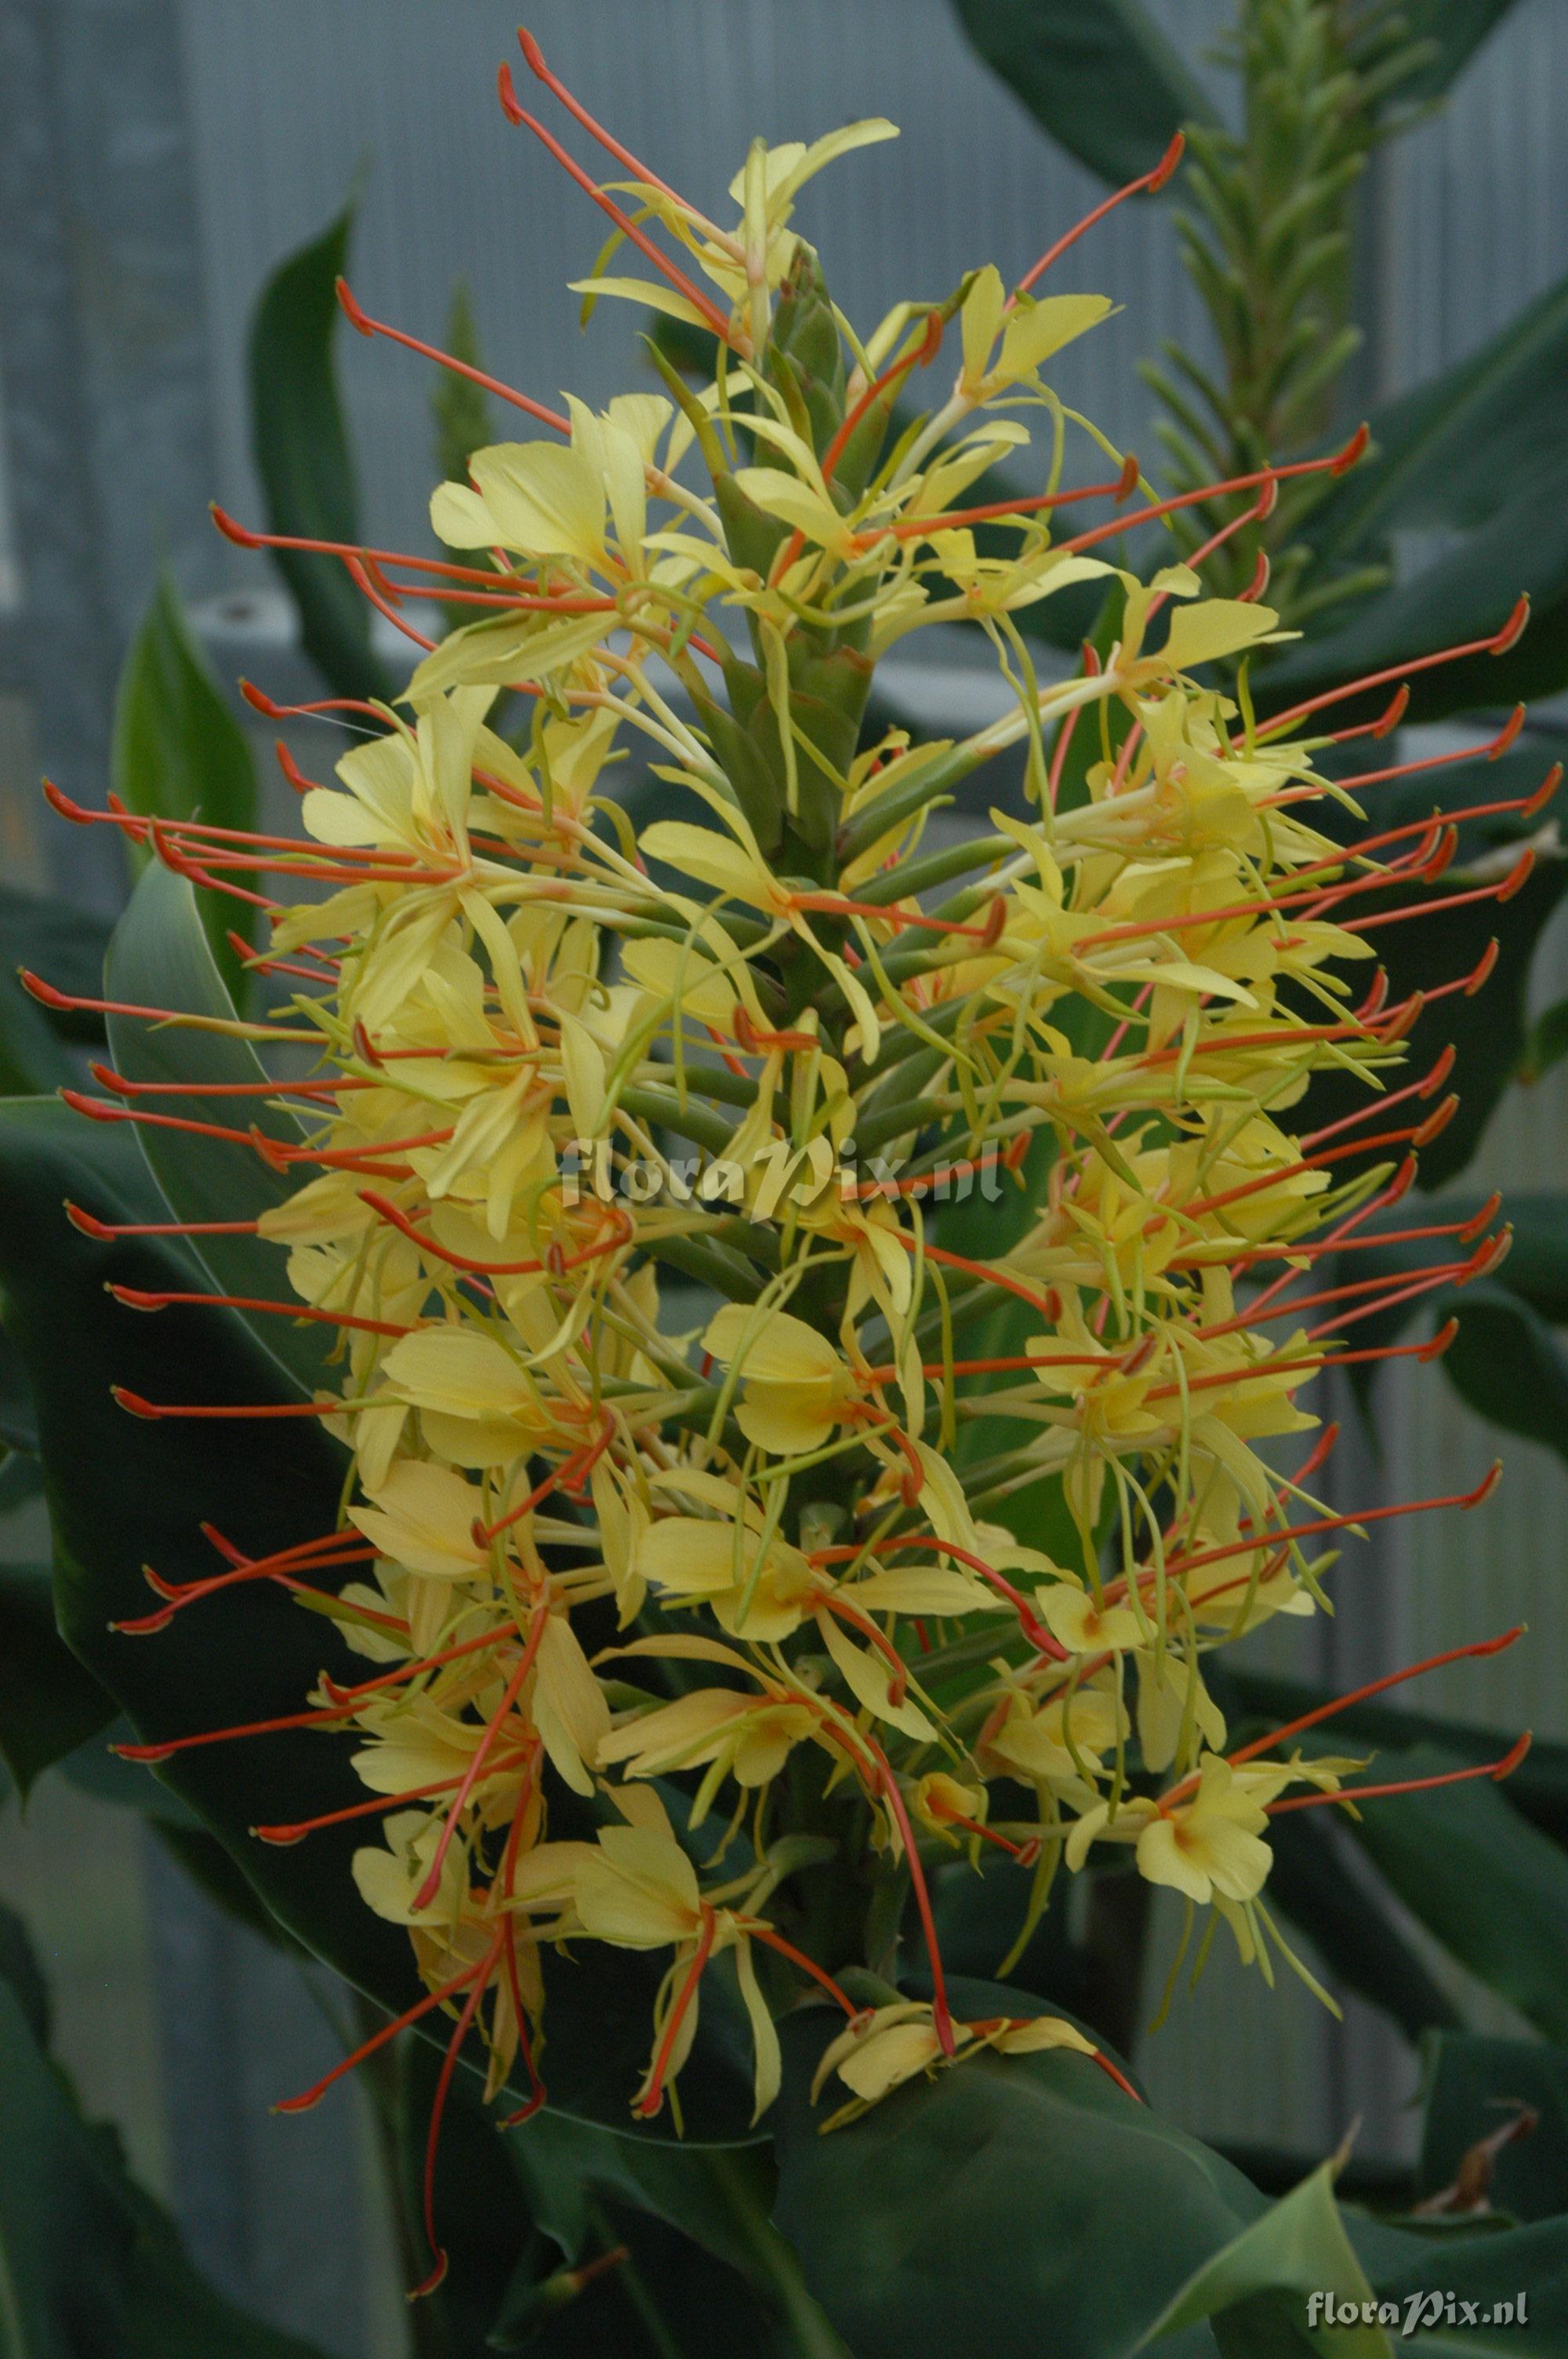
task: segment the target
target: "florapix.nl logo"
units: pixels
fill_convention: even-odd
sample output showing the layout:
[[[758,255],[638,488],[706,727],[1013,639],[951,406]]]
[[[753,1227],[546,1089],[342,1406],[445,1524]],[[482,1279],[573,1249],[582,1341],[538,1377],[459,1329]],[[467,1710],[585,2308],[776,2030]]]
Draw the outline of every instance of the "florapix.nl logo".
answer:
[[[758,1223],[787,1217],[790,1209],[818,1218],[835,1201],[847,1205],[881,1200],[952,1203],[978,1197],[988,1203],[1001,1201],[1005,1171],[1016,1169],[1029,1143],[1026,1130],[1001,1147],[989,1147],[978,1158],[927,1166],[877,1152],[861,1158],[851,1136],[836,1145],[821,1135],[800,1146],[776,1138],[744,1155],[627,1153],[609,1137],[571,1139],[562,1147],[558,1166],[564,1205],[570,1210],[590,1199],[608,1204],[725,1205]]]

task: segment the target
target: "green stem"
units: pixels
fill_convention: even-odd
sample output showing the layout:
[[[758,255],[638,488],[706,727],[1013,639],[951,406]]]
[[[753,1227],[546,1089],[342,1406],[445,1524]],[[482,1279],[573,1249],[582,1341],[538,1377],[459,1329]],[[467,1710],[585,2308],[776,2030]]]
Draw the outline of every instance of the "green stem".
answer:
[[[745,2272],[752,2283],[768,2297],[787,2333],[792,2359],[850,2359],[848,2350],[806,2288],[794,2249],[777,2231],[757,2196],[754,2180],[735,2153],[725,2149],[710,2149],[703,2157],[703,2165],[752,2264]]]

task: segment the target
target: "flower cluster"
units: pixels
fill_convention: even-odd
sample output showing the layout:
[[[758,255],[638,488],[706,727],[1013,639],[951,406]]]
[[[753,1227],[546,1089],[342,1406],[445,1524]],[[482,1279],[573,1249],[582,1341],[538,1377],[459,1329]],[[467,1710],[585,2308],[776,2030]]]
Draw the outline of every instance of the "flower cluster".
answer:
[[[710,221],[602,133],[525,43],[531,67],[618,159],[621,181],[599,188],[502,85],[508,114],[546,138],[658,277],[593,276],[588,299],[628,297],[712,338],[712,374],[697,386],[654,351],[663,387],[559,415],[508,393],[543,433],[485,450],[431,504],[445,560],[333,549],[395,621],[423,589],[475,618],[422,653],[398,706],[351,709],[364,734],[300,805],[308,844],[237,845],[199,824],[123,823],[207,886],[264,866],[309,897],[276,907],[263,972],[288,978],[287,1026],[319,1043],[312,1077],[276,1092],[301,1119],[298,1191],[259,1227],[286,1249],[294,1310],[341,1332],[338,1385],[317,1407],[353,1455],[344,1526],[261,1571],[355,1567],[332,1610],[367,1673],[309,1700],[335,1743],[350,1734],[377,1831],[354,1863],[363,1905],[407,1928],[429,1997],[489,2044],[492,2091],[533,2064],[550,1988],[586,1941],[664,1959],[637,2114],[671,2104],[719,1962],[751,2019],[759,2114],[779,2087],[778,2015],[815,1982],[849,2017],[824,2061],[857,2104],[979,2049],[1094,2045],[1058,2018],[953,2021],[928,1887],[945,1860],[1018,1877],[1024,1940],[1054,1885],[1107,1845],[1227,1925],[1247,1960],[1284,1946],[1264,1901],[1272,1813],[1336,1800],[1357,1764],[1300,1746],[1308,1721],[1237,1748],[1205,1680],[1207,1657],[1271,1616],[1319,1612],[1340,1516],[1313,1489],[1331,1441],[1302,1398],[1382,1297],[1314,1275],[1409,1188],[1413,1153],[1451,1112],[1442,1071],[1399,1078],[1414,1003],[1390,1004],[1375,962],[1368,893],[1443,872],[1453,835],[1364,818],[1385,770],[1343,754],[1394,722],[1329,731],[1315,701],[1259,719],[1247,659],[1279,635],[1261,573],[1243,598],[1205,596],[1203,558],[1272,502],[1282,467],[1162,502],[1118,451],[1078,481],[1074,456],[1108,448],[1053,391],[1048,364],[1110,309],[1100,295],[1033,292],[1075,231],[1013,288],[982,268],[941,303],[901,303],[863,340],[836,308],[790,211],[808,176],[887,124],[747,155],[730,228]],[[963,622],[989,641],[1011,710],[968,738],[932,743],[866,718],[876,660],[922,629]],[[905,1899],[925,1941],[931,1999],[863,2012],[837,1978],[895,1930]],[[1104,625],[1070,678],[1042,679],[1020,614],[1092,581]],[[926,825],[961,781],[1011,748],[1023,794],[960,842]],[[977,1255],[944,1206],[992,1169],[1032,1207],[1003,1250]],[[1198,502],[1225,521],[1189,562],[1132,572],[1112,558]],[[607,1201],[562,1176],[567,1150],[666,1174],[654,1201]],[[1483,1223],[1444,1227],[1418,1287],[1452,1286],[1501,1250]],[[1303,1134],[1291,1117],[1327,1067],[1366,1082],[1365,1112]],[[634,747],[681,812],[633,833],[612,783]],[[957,353],[949,387],[928,412],[904,407],[915,380]],[[1356,839],[1325,829],[1324,747]],[[908,1176],[860,1181],[850,1158],[880,1150]],[[1042,487],[994,488],[1001,460]],[[1351,465],[1365,437],[1303,471]]]

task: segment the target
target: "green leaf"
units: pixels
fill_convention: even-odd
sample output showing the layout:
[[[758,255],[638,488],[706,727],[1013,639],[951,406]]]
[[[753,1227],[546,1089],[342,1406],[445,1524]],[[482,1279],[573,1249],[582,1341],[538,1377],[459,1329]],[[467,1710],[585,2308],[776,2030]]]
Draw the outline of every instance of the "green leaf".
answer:
[[[1538,1083],[1568,1052],[1568,999],[1559,999],[1530,1024],[1516,1071],[1516,1079],[1529,1087]]]
[[[1459,1762],[1472,1764],[1498,1759],[1507,1751],[1516,1732],[1503,1733],[1390,1704],[1355,1704],[1336,1716],[1332,1725],[1332,1745],[1384,1751],[1422,1744],[1437,1747]],[[1211,1680],[1237,1740],[1294,1719],[1331,1700],[1333,1690],[1316,1684],[1228,1666],[1212,1658]],[[1505,1789],[1510,1805],[1556,1841],[1568,1845],[1568,1745],[1538,1739]]]
[[[1568,1357],[1552,1329],[1568,1320],[1568,1197],[1543,1190],[1507,1199],[1502,1216],[1513,1233],[1513,1246],[1498,1272],[1460,1290],[1445,1289],[1400,1303],[1357,1324],[1357,1343],[1376,1347],[1392,1342],[1412,1326],[1456,1319],[1458,1331],[1443,1361],[1444,1371],[1462,1397],[1484,1419],[1568,1455]],[[1381,1278],[1394,1286],[1440,1259],[1463,1256],[1466,1248],[1435,1242],[1370,1245],[1336,1262],[1331,1280]],[[1357,1396],[1365,1411],[1375,1399],[1375,1362],[1356,1372]],[[1458,1222],[1476,1208],[1477,1199],[1444,1199],[1444,1211]]]
[[[0,1978],[0,2348],[8,2359],[321,2359],[316,2349],[236,2310],[196,2274],[167,2214],[128,2176],[114,2132],[83,2123],[68,2083],[43,2054],[12,1981]]]
[[[842,2020],[811,2007],[784,2022],[784,2082],[776,2142],[781,2174],[775,2222],[798,2252],[807,2285],[859,2359],[933,2359],[972,2351],[1002,2359],[1119,2359],[1133,2351],[1196,2272],[1264,2212],[1264,2201],[1233,2166],[1147,2107],[1122,2094],[1089,2059],[1062,2050],[1005,2059],[988,2052],[897,2090],[856,2122],[822,2136],[832,2092],[814,2109],[807,2094],[814,2067]],[[960,2018],[1034,2011],[1024,1995],[958,1980],[950,1988]]]
[[[145,871],[113,937],[105,964],[104,995],[125,1003],[232,1021],[235,1012],[203,933],[190,884],[155,861]],[[122,1076],[137,1082],[250,1085],[258,1094],[227,1101],[174,1094],[138,1102],[157,1114],[261,1133],[286,1145],[298,1145],[303,1135],[294,1117],[264,1094],[269,1076],[248,1041],[220,1032],[159,1025],[118,1014],[109,1017],[109,1047]],[[148,1168],[177,1219],[194,1223],[248,1220],[289,1200],[299,1185],[298,1177],[271,1169],[246,1140],[212,1138],[144,1122],[136,1130]],[[217,1291],[247,1299],[290,1300],[284,1248],[251,1234],[200,1237],[196,1249]],[[306,1396],[326,1380],[331,1329],[254,1312],[246,1318],[259,1346]]]
[[[435,382],[431,403],[435,429],[435,458],[441,478],[466,483],[470,460],[475,451],[499,439],[490,396],[471,379],[443,369]],[[470,291],[466,281],[460,278],[454,286],[445,336],[445,349],[454,358],[474,367],[480,364],[481,355]]]
[[[1568,886],[1568,861],[1549,844],[1541,844],[1536,868],[1515,897],[1502,908],[1489,899],[1440,910],[1433,906],[1503,874],[1541,821],[1506,812],[1489,820],[1463,822],[1454,864],[1436,884],[1368,893],[1355,904],[1360,919],[1407,908],[1433,912],[1374,929],[1369,936],[1389,975],[1389,1003],[1473,973],[1493,939],[1500,944],[1496,964],[1475,996],[1454,992],[1425,1007],[1411,1035],[1411,1072],[1420,1075],[1449,1044],[1456,1052],[1447,1085],[1460,1099],[1455,1117],[1420,1156],[1420,1186],[1428,1190],[1443,1186],[1463,1170],[1473,1156],[1523,1048],[1530,973],[1538,941]],[[1549,764],[1541,749],[1516,747],[1491,765],[1480,760],[1371,790],[1366,805],[1379,830],[1489,803],[1526,799],[1541,784]],[[1303,1129],[1368,1109],[1365,1084],[1333,1073],[1313,1085],[1301,1117]],[[1370,1136],[1384,1125],[1368,1118],[1361,1132]]]
[[[1359,2303],[1370,2299],[1372,2290],[1343,2223],[1333,2191],[1333,2165],[1326,2162],[1204,2264],[1144,2335],[1140,2350],[1166,2334],[1228,2311],[1240,2311],[1218,2335],[1222,2353],[1244,2359],[1251,2353],[1332,2347],[1336,2359],[1390,2359],[1387,2337],[1374,2325],[1336,2331],[1320,2345],[1304,2332],[1305,2302],[1314,2290]]]
[[[1479,1283],[1435,1305],[1440,1316],[1454,1315],[1458,1331],[1443,1361],[1447,1377],[1473,1410],[1494,1425],[1542,1444],[1568,1461],[1568,1359],[1551,1329],[1524,1301],[1500,1283]]]
[[[148,1239],[91,1240],[69,1225],[59,1209],[68,1195],[103,1219],[119,1218],[121,1206],[68,1129],[27,1104],[0,1108],[0,1286],[8,1330],[26,1356],[37,1399],[41,1454],[56,1547],[56,1607],[67,1642],[150,1743],[298,1713],[325,1668],[342,1680],[362,1670],[326,1622],[261,1583],[242,1584],[192,1605],[156,1636],[124,1636],[109,1625],[150,1610],[144,1564],[178,1583],[222,1569],[203,1523],[254,1558],[336,1527],[348,1460],[314,1419],[135,1419],[114,1403],[112,1384],[165,1404],[287,1406],[298,1397],[233,1313],[178,1308],[151,1316],[122,1308],[104,1290],[110,1282],[157,1291],[189,1284],[187,1261]],[[289,1933],[394,2014],[422,1995],[406,1936],[361,1904],[349,1866],[363,1827],[328,1828],[288,1848],[260,1844],[249,1832],[257,1823],[306,1821],[364,1799],[345,1742],[311,1728],[197,1747],[174,1755],[158,1774],[219,1840]],[[672,2130],[638,2128],[628,2109],[647,2054],[662,1961],[593,1946],[549,1969],[550,2100],[563,2110],[655,2139]],[[744,2017],[720,1978],[707,1991],[685,2108],[692,2141],[745,2142],[752,2102]],[[553,1823],[575,1832],[567,1797],[552,1801]]]
[[[320,235],[287,258],[265,284],[253,321],[249,349],[252,446],[265,500],[269,527],[276,533],[357,544],[360,536],[355,473],[334,371],[332,342],[339,315],[334,284],[346,266],[354,211],[351,201]],[[336,694],[389,700],[396,685],[371,647],[369,608],[338,559],[297,550],[277,550],[275,558],[298,610],[302,644]]]
[[[81,1079],[81,1060],[70,1053],[73,1044],[102,1044],[104,1035],[102,1016],[84,1011],[46,1009],[21,986],[17,971],[24,967],[73,995],[97,997],[110,927],[103,919],[64,900],[0,886],[0,1094],[33,1094]]]
[[[953,0],[959,22],[977,51],[1059,144],[1098,176],[1116,185],[1141,176],[1157,165],[1175,132],[1188,124],[1216,121],[1202,87],[1139,0]]]
[[[802,2359],[843,2359],[843,2347],[806,2288],[795,2255],[769,2220],[777,2179],[765,2147],[694,2151],[633,2142],[546,2112],[513,2134],[508,2143],[531,2193],[532,2214],[572,2262],[584,2256],[592,2223],[589,2198],[596,2195],[661,2222],[746,2282],[788,2337],[785,2348]]]
[[[1447,2233],[1437,2242],[1432,2236],[1403,2234],[1346,2212],[1346,2224],[1380,2300],[1392,2301],[1401,2311],[1397,2349],[1419,2359],[1518,2359],[1526,2342],[1533,2359],[1568,2359],[1568,2221],[1562,2217],[1502,2233]],[[1476,2306],[1476,2322],[1446,2323],[1444,2295]],[[1517,2307],[1522,2293],[1528,2301],[1528,2319],[1522,2332]],[[1495,2317],[1498,2305],[1513,2304],[1512,2322]],[[1442,2323],[1432,2324],[1434,2298]],[[1404,2320],[1413,2321],[1407,2339]]]
[[[118,682],[111,757],[113,787],[130,811],[164,818],[189,819],[240,831],[254,829],[257,788],[249,745],[187,627],[174,583],[162,572],[129,648]],[[228,936],[231,928],[249,941],[254,927],[251,906],[204,887],[198,904],[214,957],[232,994],[243,997],[243,971]],[[145,867],[152,853],[126,838],[127,853],[134,874]]]
[[[33,1454],[37,1449],[36,1414],[25,1365],[9,1341],[0,1334],[0,1442],[12,1453]]]
[[[1442,2033],[1433,2035],[1424,2057],[1425,2104],[1418,2182],[1422,2196],[1433,2196],[1453,2184],[1469,2150],[1512,2120],[1520,2106],[1530,2107],[1540,2116],[1534,2128],[1502,2147],[1494,2157],[1488,2199],[1495,2208],[1520,2221],[1537,2221],[1568,2212],[1568,2049],[1520,2040]]]
[[[114,1701],[61,1639],[55,1623],[51,1567],[48,1563],[0,1564],[0,1756],[24,1797],[40,1774],[108,1724],[116,1712]]]
[[[1357,1839],[1410,1910],[1468,1970],[1519,2009],[1547,2038],[1568,2040],[1568,1982],[1562,1966],[1568,1951],[1568,1855],[1514,1809],[1503,1790],[1485,1779],[1368,1803],[1353,1827]],[[1465,1765],[1452,1755],[1417,1745],[1402,1754],[1379,1756],[1378,1781],[1437,1775]]]
[[[1402,11],[1409,36],[1431,47],[1434,52],[1410,82],[1400,83],[1396,96],[1401,105],[1408,101],[1429,102],[1442,97],[1514,5],[1514,0],[1418,0]]]
[[[1280,706],[1378,669],[1498,632],[1522,591],[1532,598],[1531,624],[1513,649],[1498,658],[1482,653],[1412,678],[1411,712],[1413,721],[1552,693],[1568,680],[1568,441],[1560,393],[1568,353],[1567,277],[1539,296],[1480,350],[1370,416],[1373,451],[1313,512],[1306,529],[1318,561],[1311,578],[1383,556],[1392,534],[1428,529],[1465,536],[1409,582],[1361,605],[1341,630],[1302,642],[1269,669],[1269,702]],[[1361,704],[1353,702],[1337,718],[1357,718]]]
[[[49,1990],[22,1919],[10,1908],[0,1903],[0,1982],[9,1986],[39,2048],[47,2049],[52,2037],[52,2009]]]
[[[1336,1979],[1387,2013],[1412,2041],[1431,2026],[1458,2026],[1462,2018],[1375,1895],[1347,1876],[1333,1840],[1333,1832],[1315,1822],[1320,1813],[1302,1813],[1276,1821],[1270,1833],[1273,1862],[1269,1882],[1270,1906],[1277,1906],[1309,1940]]]
[[[1375,554],[1393,531],[1426,528],[1469,529],[1486,525],[1528,484],[1538,496],[1545,476],[1568,461],[1568,432],[1562,416],[1561,386],[1568,360],[1568,279],[1566,275],[1533,299],[1478,350],[1370,414],[1371,452],[1338,482],[1313,516],[1312,539],[1320,556],[1346,560]]]

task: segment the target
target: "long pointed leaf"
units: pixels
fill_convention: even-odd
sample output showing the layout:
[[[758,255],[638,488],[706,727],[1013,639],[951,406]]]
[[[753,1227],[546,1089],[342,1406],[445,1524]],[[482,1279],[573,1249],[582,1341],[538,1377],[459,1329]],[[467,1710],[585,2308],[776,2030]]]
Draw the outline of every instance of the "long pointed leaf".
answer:
[[[352,542],[360,538],[355,474],[334,370],[332,344],[339,316],[334,283],[345,268],[353,223],[351,202],[321,234],[284,260],[264,288],[252,325],[249,353],[253,451],[265,496],[268,526],[276,533]],[[285,549],[276,559],[298,610],[302,644],[337,694],[388,698],[395,684],[371,647],[369,609],[338,559]]]
[[[973,47],[1059,144],[1094,172],[1112,183],[1122,183],[1152,168],[1178,128],[1215,119],[1202,87],[1138,0],[954,0],[957,16]]]
[[[807,2286],[860,2359],[936,2359],[936,2354],[978,2352],[1000,2359],[1125,2359],[1195,2274],[1266,2210],[1263,2199],[1232,2165],[1119,2090],[1087,2058],[1060,2051],[1004,2059],[986,2053],[895,2091],[861,2118],[823,2136],[820,2124],[843,2093],[835,2082],[814,2108],[807,2091],[818,2056],[842,2022],[813,2007],[785,2020],[776,2222],[798,2252]],[[954,2010],[964,2019],[1042,2011],[1011,1989],[955,1980]]]
[[[239,831],[254,827],[257,784],[248,745],[189,631],[172,580],[162,572],[127,653],[118,683],[112,756],[114,788],[131,812],[171,819],[192,819]],[[254,916],[251,907],[203,887],[198,904],[214,957],[231,994],[242,996],[243,971],[228,935],[231,929],[250,940]],[[134,874],[145,867],[151,853],[126,840]]]
[[[1429,46],[1433,53],[1419,72],[1398,91],[1399,101],[1428,102],[1442,97],[1515,5],[1515,0],[1420,0],[1402,11],[1410,35]]]
[[[128,2175],[114,2131],[82,2121],[68,2082],[43,2052],[35,1971],[13,1938],[5,1943],[7,1971],[0,1971],[0,2348],[8,2359],[321,2359],[319,2350],[235,2309],[199,2276],[187,2259],[172,2221]]]
[[[232,1021],[235,1013],[203,933],[190,884],[156,862],[146,870],[114,933],[105,962],[105,997]],[[137,1017],[114,1015],[109,1017],[109,1041],[116,1068],[124,1078],[136,1082],[248,1084],[258,1094],[221,1099],[169,1094],[133,1101],[156,1114],[259,1132],[287,1146],[300,1144],[299,1125],[264,1094],[268,1074],[248,1041],[221,1033],[157,1025]],[[138,1135],[151,1172],[177,1218],[189,1222],[245,1221],[288,1200],[298,1180],[271,1169],[248,1145],[151,1125],[141,1125]],[[196,1246],[217,1290],[243,1298],[291,1300],[283,1248],[251,1235],[200,1237]],[[306,1394],[323,1382],[332,1330],[267,1314],[252,1314],[249,1322],[263,1350]]]

